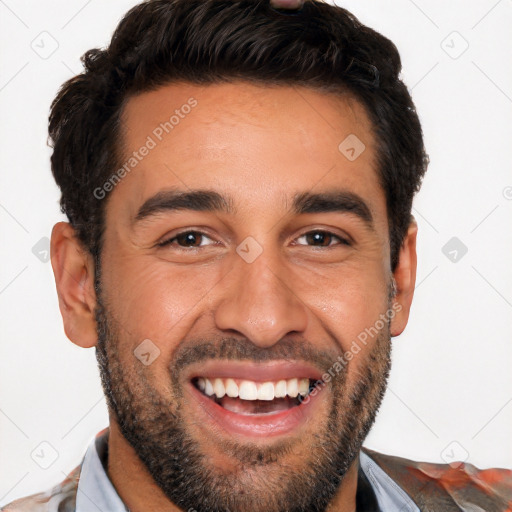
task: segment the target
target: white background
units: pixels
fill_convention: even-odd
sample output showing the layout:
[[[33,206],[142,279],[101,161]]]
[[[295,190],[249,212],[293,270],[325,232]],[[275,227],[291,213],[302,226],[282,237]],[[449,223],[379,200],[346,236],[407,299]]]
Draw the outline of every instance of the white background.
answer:
[[[431,164],[413,210],[419,224],[419,262],[417,286],[410,322],[404,334],[394,340],[394,365],[385,401],[366,447],[419,460],[438,461],[465,457],[478,466],[512,467],[512,374],[512,226],[512,81],[511,0],[428,0],[352,0],[341,3],[364,22],[392,39],[399,48],[403,63],[403,77],[412,92],[422,122]],[[109,423],[93,349],[80,349],[67,340],[63,332],[50,262],[41,262],[32,250],[35,245],[41,251],[54,223],[63,219],[58,206],[59,193],[51,177],[46,137],[48,108],[60,84],[82,69],[78,58],[89,48],[106,45],[116,24],[133,1],[70,0],[35,2],[0,0],[0,36],[2,55],[0,82],[1,133],[0,239],[0,315],[1,321],[0,368],[0,505],[55,484],[79,463],[91,438]],[[456,263],[443,254],[442,247],[455,236],[469,249]],[[55,52],[44,60],[34,50],[48,52],[58,45]],[[50,467],[42,469],[34,460]]]

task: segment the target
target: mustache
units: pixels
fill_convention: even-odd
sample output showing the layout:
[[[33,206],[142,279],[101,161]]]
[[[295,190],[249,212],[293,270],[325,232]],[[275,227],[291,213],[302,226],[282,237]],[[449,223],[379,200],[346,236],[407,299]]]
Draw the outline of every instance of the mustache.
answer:
[[[332,351],[319,349],[306,340],[283,338],[270,347],[262,348],[256,345],[246,338],[230,337],[224,337],[216,340],[197,340],[190,342],[183,342],[179,344],[174,353],[170,364],[172,373],[176,375],[180,373],[191,364],[200,363],[212,360],[248,361],[259,363],[282,360],[290,360],[305,361],[316,366],[323,372],[331,366],[339,355],[342,355],[342,351]]]

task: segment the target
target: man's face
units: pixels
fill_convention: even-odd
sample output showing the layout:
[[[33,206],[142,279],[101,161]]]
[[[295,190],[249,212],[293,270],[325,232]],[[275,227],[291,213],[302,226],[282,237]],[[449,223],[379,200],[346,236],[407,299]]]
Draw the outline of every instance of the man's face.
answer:
[[[242,83],[202,86],[175,84],[129,99],[122,119],[125,162],[137,151],[137,163],[109,195],[101,263],[98,357],[113,419],[159,486],[173,502],[187,509],[244,511],[323,510],[332,499],[371,425],[384,391],[389,365],[390,335],[388,322],[379,321],[392,305],[388,228],[384,190],[379,187],[370,122],[358,102],[297,87],[264,88]],[[337,148],[352,133],[366,146],[355,160],[351,151]],[[299,396],[330,370],[332,378],[304,401]],[[379,329],[355,350],[353,343],[367,329]],[[172,128],[161,128],[178,109]]]

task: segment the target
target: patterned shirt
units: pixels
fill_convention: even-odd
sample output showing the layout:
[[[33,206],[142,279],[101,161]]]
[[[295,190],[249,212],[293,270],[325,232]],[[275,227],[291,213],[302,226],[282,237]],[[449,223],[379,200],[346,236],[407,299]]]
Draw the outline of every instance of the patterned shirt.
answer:
[[[448,465],[417,462],[382,454],[363,448],[360,452],[357,504],[359,509],[371,512],[450,512],[454,511],[475,512],[512,512],[512,471],[501,469],[480,470],[469,464]],[[80,465],[73,470],[64,481],[47,491],[19,499],[0,509],[7,512],[128,512],[127,508],[119,496],[107,474],[109,428],[105,428],[97,434],[90,444]],[[361,496],[361,486],[366,494]]]

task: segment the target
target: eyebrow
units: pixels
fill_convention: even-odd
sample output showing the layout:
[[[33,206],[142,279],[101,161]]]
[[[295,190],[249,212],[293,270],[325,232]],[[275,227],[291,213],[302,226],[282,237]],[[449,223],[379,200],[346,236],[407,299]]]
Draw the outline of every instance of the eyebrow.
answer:
[[[193,190],[187,191],[169,190],[159,192],[144,202],[138,211],[135,217],[135,222],[138,222],[149,217],[163,212],[185,210],[216,212],[221,212],[230,214],[234,213],[233,202],[215,191],[207,190]]]
[[[306,192],[298,194],[294,197],[293,206],[293,210],[295,214],[321,213],[333,212],[346,213],[350,213],[356,216],[364,222],[370,229],[374,230],[374,220],[370,208],[364,200],[358,195],[352,192],[344,190],[337,190],[332,192],[314,193]]]
[[[211,190],[199,189],[184,191],[172,189],[159,192],[145,201],[136,214],[134,221],[136,223],[160,213],[184,210],[212,212],[218,213],[235,214],[234,202],[232,198]],[[317,193],[305,192],[296,194],[293,199],[292,212],[298,215],[303,214],[336,212],[353,214],[362,220],[370,229],[374,230],[373,217],[370,209],[366,202],[358,195],[352,192],[344,190],[336,190],[334,191]]]

